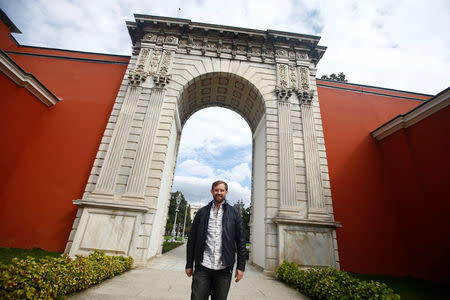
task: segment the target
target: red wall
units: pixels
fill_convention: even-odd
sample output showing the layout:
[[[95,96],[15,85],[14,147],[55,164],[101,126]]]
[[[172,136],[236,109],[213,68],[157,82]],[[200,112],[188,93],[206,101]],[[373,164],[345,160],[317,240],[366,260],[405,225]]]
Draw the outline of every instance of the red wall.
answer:
[[[402,231],[399,227],[399,219],[395,216],[396,209],[395,198],[392,193],[384,162],[375,139],[371,137],[370,132],[399,114],[404,113],[423,102],[417,101],[329,88],[319,86],[318,91],[329,167],[331,187],[335,214],[335,219],[344,226],[337,231],[341,268],[348,271],[363,273],[405,275],[409,274],[408,259],[405,255],[405,243],[401,238]],[[331,84],[327,82],[318,80],[318,84],[335,85],[345,88],[355,88],[351,85],[341,84]],[[401,92],[395,94],[411,97],[420,96]],[[382,89],[371,89],[379,93],[385,93]]]
[[[450,210],[448,191],[450,180],[450,140],[448,135],[450,131],[450,105],[419,122],[403,130],[398,131],[380,141],[379,145],[388,174],[396,205],[396,216],[399,221],[400,234],[406,245],[406,252],[409,262],[409,272],[412,276],[450,283],[450,261],[449,257],[450,249],[450,219],[447,215]]]
[[[27,56],[8,53],[25,71],[31,73],[61,100],[57,105],[48,108],[22,87],[18,86],[1,73],[0,80],[1,97],[0,108],[3,113],[0,119],[0,140],[7,141],[0,146],[0,166],[6,171],[1,179],[0,199],[1,203],[0,218],[0,246],[28,248],[35,247],[56,251],[63,251],[76,213],[76,208],[71,201],[81,198],[104,130],[116,96],[126,69],[126,64],[102,63],[47,57]],[[124,56],[98,55],[94,58],[103,60],[123,62]],[[81,52],[60,51],[66,56],[78,57],[83,56]],[[14,51],[25,52],[31,49],[16,45]],[[92,59],[92,54],[86,54],[85,58]],[[39,52],[38,48],[33,48],[33,52]]]

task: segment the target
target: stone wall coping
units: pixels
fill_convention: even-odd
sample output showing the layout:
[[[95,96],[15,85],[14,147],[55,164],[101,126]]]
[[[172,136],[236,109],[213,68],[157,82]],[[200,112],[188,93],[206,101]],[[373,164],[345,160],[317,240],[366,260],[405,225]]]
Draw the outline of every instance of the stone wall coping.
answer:
[[[441,110],[450,105],[450,87],[435,96],[429,100],[420,105],[415,108],[404,114],[401,114],[371,132],[372,137],[376,139],[376,140],[380,140],[403,128],[407,128],[419,122],[429,116]]]
[[[18,85],[26,88],[30,92],[39,100],[47,106],[52,106],[58,103],[60,100],[32,74],[28,73],[24,70],[10,57],[2,50],[0,48],[0,70],[8,77]]]

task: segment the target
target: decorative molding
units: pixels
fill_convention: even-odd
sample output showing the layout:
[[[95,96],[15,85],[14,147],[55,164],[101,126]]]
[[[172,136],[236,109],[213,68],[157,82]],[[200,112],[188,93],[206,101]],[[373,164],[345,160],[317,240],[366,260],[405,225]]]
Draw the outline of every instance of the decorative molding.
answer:
[[[174,47],[178,53],[246,60],[259,61],[265,63],[275,63],[275,59],[280,59],[296,64],[300,62],[312,62],[316,64],[324,54],[326,47],[318,46],[320,37],[316,36],[270,30],[258,30],[193,22],[187,19],[173,18],[143,15],[135,14],[135,22],[126,22],[134,46],[139,47],[143,45],[157,48],[169,46]]]
[[[310,88],[310,72],[308,67],[301,66],[300,68],[299,66],[300,78],[300,85],[299,89],[303,91],[311,89]]]
[[[123,204],[125,203],[111,202],[96,201],[84,200],[80,199],[78,200],[74,200],[73,203],[79,207],[88,207],[103,208],[123,210],[132,211],[143,212],[145,213],[150,211],[151,209],[149,206],[141,205]]]
[[[276,217],[274,220],[275,223],[280,224],[293,224],[306,226],[317,227],[338,228],[342,227],[342,225],[338,222],[323,221],[317,220],[305,219],[291,218],[283,216],[284,217]]]
[[[446,89],[434,97],[410,111],[405,114],[399,115],[371,132],[371,134],[376,140],[380,140],[403,128],[407,128],[417,123],[431,115],[441,110],[450,105],[450,88]]]
[[[30,92],[40,101],[49,107],[57,104],[60,100],[50,91],[37,79],[31,74],[25,71],[18,65],[2,50],[0,50],[0,70],[8,77],[18,85],[24,87]]]

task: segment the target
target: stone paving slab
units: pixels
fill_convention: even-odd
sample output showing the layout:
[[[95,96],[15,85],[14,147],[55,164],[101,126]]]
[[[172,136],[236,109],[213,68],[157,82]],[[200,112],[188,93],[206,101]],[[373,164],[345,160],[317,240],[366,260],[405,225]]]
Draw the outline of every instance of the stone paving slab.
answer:
[[[153,258],[145,268],[136,268],[106,281],[98,285],[78,293],[68,296],[69,300],[90,299],[95,300],[102,299],[190,299],[190,287],[192,279],[187,277],[184,272],[186,247],[183,245],[161,256]],[[229,300],[240,299],[244,300],[263,299],[310,299],[295,290],[269,276],[264,275],[264,273],[252,266],[247,265],[244,277],[239,283],[232,282],[228,298]]]

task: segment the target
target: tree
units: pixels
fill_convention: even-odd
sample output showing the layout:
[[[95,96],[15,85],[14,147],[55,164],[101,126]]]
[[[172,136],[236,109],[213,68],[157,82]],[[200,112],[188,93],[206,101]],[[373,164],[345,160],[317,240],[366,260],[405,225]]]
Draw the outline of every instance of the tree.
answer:
[[[341,72],[338,74],[332,73],[332,74],[328,76],[329,75],[323,75],[322,74],[321,79],[334,81],[341,82],[347,82],[346,75],[342,72]]]
[[[176,199],[179,194],[182,200],[179,205],[179,210],[177,216],[177,224],[181,224],[179,228],[182,228],[184,223],[184,216],[186,211],[186,220],[185,237],[189,234],[191,226],[190,209],[189,205],[185,199],[181,191],[171,192],[171,194],[168,215],[165,231],[166,231],[166,235],[171,235],[176,211]],[[186,206],[188,206],[187,211]],[[182,235],[182,230],[181,233]]]
[[[250,223],[250,207],[245,208],[243,200],[238,200],[233,206],[240,212],[243,220],[244,226],[246,233],[246,241],[249,242],[250,232],[249,221]]]

